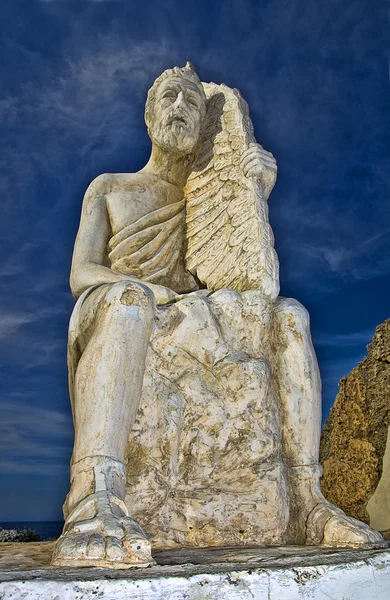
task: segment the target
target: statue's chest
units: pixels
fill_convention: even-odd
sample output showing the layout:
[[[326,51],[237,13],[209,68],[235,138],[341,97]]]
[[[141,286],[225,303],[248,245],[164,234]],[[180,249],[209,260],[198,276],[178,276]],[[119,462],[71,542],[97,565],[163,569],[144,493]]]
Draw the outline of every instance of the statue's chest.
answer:
[[[114,234],[148,214],[170,203],[169,193],[162,188],[150,187],[140,184],[132,184],[132,185],[118,191],[113,191],[107,195],[107,206],[111,227]]]

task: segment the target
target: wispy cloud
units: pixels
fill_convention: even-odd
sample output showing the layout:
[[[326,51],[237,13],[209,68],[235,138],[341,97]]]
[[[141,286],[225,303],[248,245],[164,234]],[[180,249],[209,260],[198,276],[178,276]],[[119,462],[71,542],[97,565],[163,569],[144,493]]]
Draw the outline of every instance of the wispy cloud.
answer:
[[[28,403],[10,399],[1,399],[2,418],[0,424],[3,434],[0,438],[0,443],[4,444],[4,433],[9,432],[16,433],[19,428],[34,434],[39,439],[45,431],[48,435],[57,437],[65,435],[69,436],[72,431],[69,422],[68,416],[59,411],[42,407],[37,403]],[[13,399],[13,394],[9,397]]]
[[[368,330],[346,333],[320,333],[313,336],[314,344],[320,346],[329,346],[337,348],[344,347],[353,347],[359,345],[371,343],[375,329],[366,329]]]
[[[14,334],[22,327],[28,324],[35,323],[58,314],[62,312],[62,306],[43,307],[40,311],[24,313],[17,310],[3,309],[0,314],[0,340],[4,340]]]
[[[282,260],[282,268],[286,266],[289,279],[299,281],[304,280],[308,286],[315,285],[318,290],[323,288],[328,290],[344,281],[351,283],[373,279],[384,275],[390,271],[390,255],[388,251],[390,227],[382,230],[372,236],[365,223],[351,219],[350,224],[344,233],[342,226],[337,229],[331,225],[338,218],[329,216],[317,223],[315,215],[311,224],[309,215],[301,222],[298,216],[291,216],[291,223],[296,222],[296,235],[293,237],[291,229],[280,247],[280,253]],[[322,273],[328,277],[322,280],[318,277],[318,273]]]
[[[54,472],[58,476],[62,473],[66,473],[69,469],[68,464],[57,464],[53,465],[53,463],[48,464],[47,462],[39,463],[28,457],[23,457],[23,460],[0,458],[0,474],[5,475],[15,475],[19,474],[34,475],[38,475],[52,477]]]
[[[352,247],[338,246],[332,246],[331,243],[314,245],[302,244],[295,250],[295,254],[299,254],[301,259],[296,274],[300,278],[308,268],[313,269],[318,268],[346,278],[351,282],[361,280],[367,280],[386,274],[390,269],[390,256],[385,254],[378,256],[378,260],[365,260],[366,254],[366,249],[369,244],[369,239]],[[381,248],[381,244],[378,243],[376,248],[373,248],[369,258],[373,259],[372,254]],[[378,241],[387,234],[387,231],[375,236],[376,241]]]
[[[41,339],[33,339],[31,345],[31,352],[29,358],[23,363],[23,370],[33,369],[37,367],[41,367],[46,366],[47,368],[51,367],[55,364],[60,365],[64,370],[66,365],[66,344],[64,339],[57,339],[53,341],[46,340],[43,336]]]
[[[37,83],[29,82],[22,86],[20,96],[5,98],[0,106],[3,122],[15,122],[16,117],[21,124],[27,117],[34,119],[34,126],[44,133],[50,132],[51,144],[57,140],[59,150],[65,140],[84,141],[84,154],[93,148],[95,140],[104,134],[106,153],[113,150],[113,145],[123,144],[124,139],[129,135],[128,129],[130,125],[142,126],[142,122],[136,124],[131,122],[134,111],[138,111],[148,86],[152,82],[156,65],[164,65],[169,59],[172,49],[166,40],[149,41],[134,43],[129,39],[127,44],[111,35],[98,35],[95,39],[87,38],[82,46],[73,43],[79,34],[76,24],[73,36],[64,52],[64,58],[60,69],[50,70],[46,67],[46,77]],[[46,157],[32,148],[33,156],[39,161]],[[22,48],[27,62],[31,62],[28,48]],[[124,93],[127,87],[128,93]]]
[[[28,258],[32,250],[40,246],[38,243],[26,242],[22,243],[18,249],[17,253],[11,252],[5,259],[0,267],[0,277],[7,277],[11,276],[18,275],[26,269]]]
[[[18,472],[52,474],[53,465],[66,468],[71,446],[73,429],[69,417],[61,412],[44,408],[37,403],[27,403],[17,396],[10,395],[7,399],[0,400],[0,409],[2,417],[0,423],[0,472],[7,473]]]

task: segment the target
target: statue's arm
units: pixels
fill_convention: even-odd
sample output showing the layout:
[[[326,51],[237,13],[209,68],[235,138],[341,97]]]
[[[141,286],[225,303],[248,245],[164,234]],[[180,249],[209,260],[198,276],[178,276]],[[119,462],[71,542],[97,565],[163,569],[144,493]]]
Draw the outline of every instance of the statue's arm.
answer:
[[[89,286],[124,281],[132,281],[143,284],[153,292],[157,304],[165,304],[175,299],[178,294],[163,286],[144,282],[132,277],[116,272],[107,266],[107,243],[112,234],[106,203],[106,196],[110,188],[110,175],[100,175],[90,185],[84,197],[81,218],[74,248],[70,279],[70,285],[73,296],[77,299]]]
[[[105,266],[108,240],[111,234],[111,230],[106,203],[106,195],[109,183],[109,175],[101,175],[90,184],[84,197],[81,218],[74,248],[70,279],[70,285],[73,295],[76,299],[84,290],[93,285],[123,281],[129,278]]]

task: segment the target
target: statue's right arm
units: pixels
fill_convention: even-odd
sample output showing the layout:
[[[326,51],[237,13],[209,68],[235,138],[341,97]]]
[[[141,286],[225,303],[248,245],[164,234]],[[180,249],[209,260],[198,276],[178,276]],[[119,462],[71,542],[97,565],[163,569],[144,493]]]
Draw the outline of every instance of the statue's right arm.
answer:
[[[144,282],[132,277],[117,272],[108,267],[107,250],[107,243],[112,234],[107,208],[106,195],[110,190],[111,176],[106,174],[98,177],[90,184],[84,197],[81,218],[74,248],[70,279],[70,285],[73,296],[77,299],[89,286],[124,281],[133,281],[141,283],[150,289],[153,293],[157,304],[165,304],[175,299],[177,294],[164,286]]]
[[[106,202],[106,195],[109,189],[109,175],[100,175],[89,186],[84,197],[80,222],[74,248],[70,279],[70,285],[74,298],[79,297],[83,291],[92,285],[117,282],[130,279],[124,275],[115,272],[107,266],[107,243],[111,235],[111,231]]]

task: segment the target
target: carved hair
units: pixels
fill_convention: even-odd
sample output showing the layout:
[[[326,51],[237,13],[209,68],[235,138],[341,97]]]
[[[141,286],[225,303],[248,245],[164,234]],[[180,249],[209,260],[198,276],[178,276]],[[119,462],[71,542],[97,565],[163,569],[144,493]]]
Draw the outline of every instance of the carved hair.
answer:
[[[193,66],[189,61],[184,67],[175,67],[165,70],[155,81],[153,85],[148,92],[145,108],[145,121],[148,128],[149,126],[149,120],[150,114],[153,114],[154,107],[157,89],[162,82],[166,79],[173,76],[181,77],[190,81],[196,85],[204,101],[202,105],[202,110],[205,115],[206,109],[206,96],[201,82]]]

